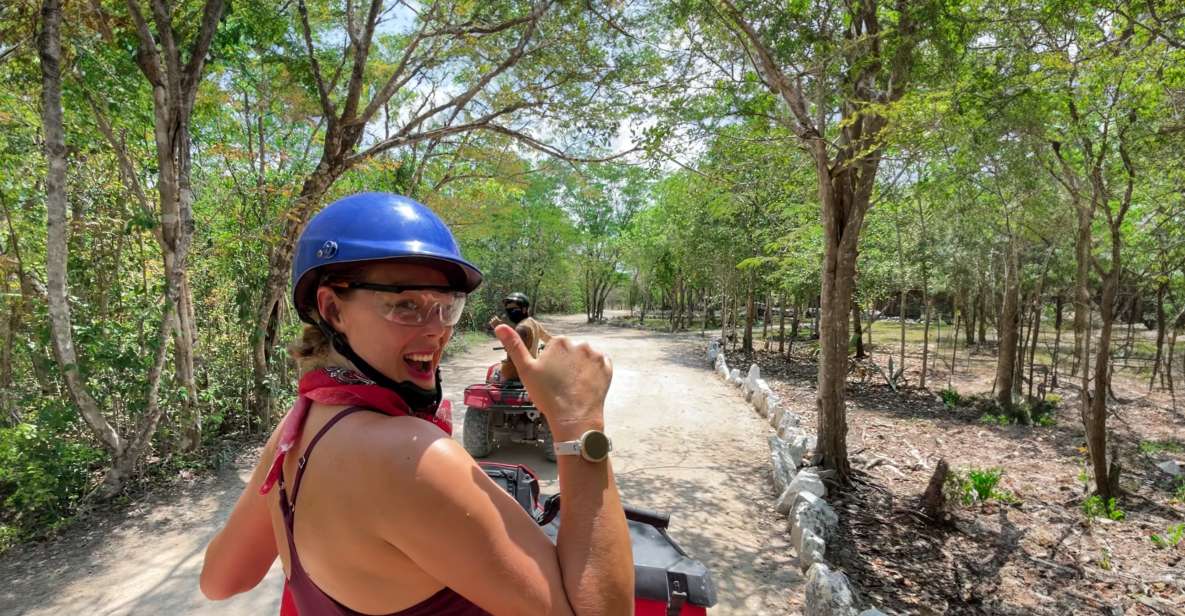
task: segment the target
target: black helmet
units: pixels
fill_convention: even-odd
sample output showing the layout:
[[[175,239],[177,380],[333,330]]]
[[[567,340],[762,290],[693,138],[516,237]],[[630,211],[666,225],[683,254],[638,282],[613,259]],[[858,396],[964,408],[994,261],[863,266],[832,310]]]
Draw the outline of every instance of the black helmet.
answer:
[[[512,302],[520,304],[522,307],[526,308],[530,306],[530,300],[526,295],[520,292],[512,292],[505,297],[503,301],[504,305]]]

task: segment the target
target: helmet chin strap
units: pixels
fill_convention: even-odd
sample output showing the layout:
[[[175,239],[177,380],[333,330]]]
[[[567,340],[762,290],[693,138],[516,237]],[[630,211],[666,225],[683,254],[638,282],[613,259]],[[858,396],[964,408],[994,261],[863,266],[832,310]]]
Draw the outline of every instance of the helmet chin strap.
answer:
[[[407,381],[397,382],[380,372],[355,353],[343,336],[324,321],[317,319],[316,324],[325,337],[329,339],[334,349],[348,360],[365,376],[380,386],[397,393],[414,413],[434,413],[439,405],[443,397],[440,368],[438,367],[435,374],[435,389],[426,389]]]

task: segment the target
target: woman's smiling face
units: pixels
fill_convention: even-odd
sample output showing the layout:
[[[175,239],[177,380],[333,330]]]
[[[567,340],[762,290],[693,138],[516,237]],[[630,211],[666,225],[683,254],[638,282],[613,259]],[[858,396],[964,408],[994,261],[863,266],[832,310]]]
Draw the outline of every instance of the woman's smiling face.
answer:
[[[452,335],[453,327],[444,324],[436,313],[420,325],[405,325],[391,322],[377,306],[384,292],[362,289],[336,290],[324,285],[317,288],[317,308],[334,329],[344,335],[353,351],[378,371],[397,382],[408,382],[425,389],[434,389],[436,385],[435,375],[444,349]],[[448,286],[448,278],[441,271],[425,265],[394,261],[361,264],[350,277],[351,281],[398,286]]]

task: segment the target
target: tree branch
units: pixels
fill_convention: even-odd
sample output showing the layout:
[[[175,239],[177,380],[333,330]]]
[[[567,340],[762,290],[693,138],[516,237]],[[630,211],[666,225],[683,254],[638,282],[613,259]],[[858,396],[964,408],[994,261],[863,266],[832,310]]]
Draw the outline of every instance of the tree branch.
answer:
[[[182,91],[187,109],[192,107],[204,65],[205,60],[211,46],[213,38],[222,14],[224,0],[206,0],[200,32],[194,44],[189,61],[182,77]]]
[[[759,62],[755,62],[754,66],[767,84],[774,88],[782,97],[790,108],[798,124],[796,133],[805,140],[814,139],[820,137],[817,127],[812,124],[803,94],[798,84],[791,82],[774,60],[772,53],[762,40],[755,28],[745,20],[731,0],[721,0],[734,24],[741,29],[749,43],[746,47],[752,46],[757,55]]]
[[[336,109],[329,96],[329,92],[326,87],[319,63],[316,58],[315,50],[313,45],[311,29],[309,24],[307,8],[304,0],[298,0],[297,6],[302,26],[302,32],[311,69],[317,86],[323,113],[329,118],[330,127],[336,124]]]

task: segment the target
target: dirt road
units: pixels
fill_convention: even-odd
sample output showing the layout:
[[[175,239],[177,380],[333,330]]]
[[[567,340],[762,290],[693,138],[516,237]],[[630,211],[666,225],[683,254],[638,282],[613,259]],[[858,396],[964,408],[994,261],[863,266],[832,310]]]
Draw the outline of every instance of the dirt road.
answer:
[[[589,341],[612,356],[615,373],[607,404],[607,429],[614,441],[613,462],[624,501],[672,513],[671,535],[693,556],[707,563],[716,577],[720,602],[711,615],[768,615],[795,614],[802,581],[781,519],[771,509],[765,425],[732,388],[720,381],[705,366],[702,339],[583,324],[583,316],[544,320],[551,330]],[[209,603],[196,588],[205,544],[227,516],[250,471],[251,457],[247,455],[237,468],[167,495],[152,496],[119,521],[101,521],[70,531],[56,541],[23,549],[0,559],[0,615],[218,614],[222,615],[277,614],[282,575],[278,562],[257,589],[222,603]],[[446,398],[459,402],[464,385],[482,381],[486,367],[501,356],[489,343],[445,363]],[[495,453],[494,459],[529,463],[540,475],[544,492],[556,492],[554,465],[544,461],[540,450],[527,445],[511,445]],[[459,439],[464,407],[457,406],[454,419]]]

